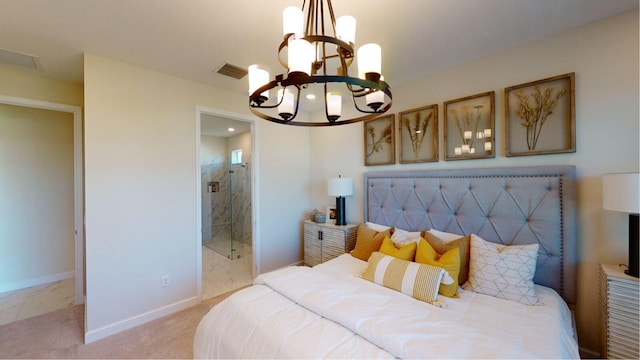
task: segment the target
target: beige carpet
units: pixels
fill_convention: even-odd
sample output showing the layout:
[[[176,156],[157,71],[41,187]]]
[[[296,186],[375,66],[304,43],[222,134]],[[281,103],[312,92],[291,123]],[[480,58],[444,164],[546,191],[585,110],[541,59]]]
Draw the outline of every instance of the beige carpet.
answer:
[[[35,317],[0,326],[0,358],[100,358],[104,359],[147,358],[163,358],[184,359],[193,357],[192,345],[196,328],[201,318],[214,306],[232,293],[231,292],[209,299],[198,305],[86,345],[83,342],[84,306],[74,306]]]

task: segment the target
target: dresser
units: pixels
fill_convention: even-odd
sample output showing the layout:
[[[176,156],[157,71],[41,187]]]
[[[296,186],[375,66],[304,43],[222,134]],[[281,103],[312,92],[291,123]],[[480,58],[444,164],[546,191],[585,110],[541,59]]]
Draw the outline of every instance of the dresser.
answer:
[[[316,223],[309,220],[304,220],[304,264],[308,266],[314,266],[334,258],[351,250],[355,247],[358,224],[350,224],[339,226],[329,223]]]
[[[601,264],[600,269],[601,342],[601,356],[609,359],[626,358],[639,359],[640,335],[640,307],[639,294],[640,290],[639,279],[625,274],[623,270],[618,266],[613,265]]]

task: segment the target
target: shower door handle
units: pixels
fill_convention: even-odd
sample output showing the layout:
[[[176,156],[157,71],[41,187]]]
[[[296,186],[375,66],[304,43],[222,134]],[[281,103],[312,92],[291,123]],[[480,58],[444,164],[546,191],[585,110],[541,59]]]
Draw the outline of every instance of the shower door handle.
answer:
[[[321,242],[323,239],[323,233],[320,229],[318,232],[318,238]]]

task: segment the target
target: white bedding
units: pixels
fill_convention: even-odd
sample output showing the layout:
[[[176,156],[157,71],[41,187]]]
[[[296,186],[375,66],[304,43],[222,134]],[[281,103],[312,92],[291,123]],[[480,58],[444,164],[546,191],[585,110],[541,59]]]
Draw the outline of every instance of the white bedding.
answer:
[[[211,310],[202,320],[197,329],[194,342],[194,358],[492,358],[579,358],[577,345],[574,339],[569,309],[555,291],[536,285],[536,292],[542,305],[529,306],[460,289],[458,299],[445,298],[449,308],[439,308],[359,278],[368,264],[347,254],[313,268],[301,267],[290,267],[259,276],[251,287],[234,294]]]

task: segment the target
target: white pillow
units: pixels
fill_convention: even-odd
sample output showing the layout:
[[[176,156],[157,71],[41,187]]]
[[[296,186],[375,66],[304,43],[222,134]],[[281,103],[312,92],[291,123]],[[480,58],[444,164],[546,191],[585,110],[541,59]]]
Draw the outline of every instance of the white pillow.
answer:
[[[404,230],[396,228],[391,236],[391,240],[396,246],[400,247],[414,242],[418,244],[421,238],[421,232],[411,232]]]
[[[539,244],[506,246],[488,242],[472,233],[470,245],[470,261],[469,280],[463,285],[464,289],[504,299],[518,302],[527,305],[536,305],[538,301],[534,288],[533,278],[535,274]]]
[[[428,232],[447,243],[458,239],[462,237],[464,237],[464,235],[459,235],[457,234],[444,232],[433,229],[429,229]]]
[[[390,229],[391,227],[384,225],[374,223],[370,222],[366,222],[364,225],[369,228],[378,232],[381,232]]]

